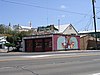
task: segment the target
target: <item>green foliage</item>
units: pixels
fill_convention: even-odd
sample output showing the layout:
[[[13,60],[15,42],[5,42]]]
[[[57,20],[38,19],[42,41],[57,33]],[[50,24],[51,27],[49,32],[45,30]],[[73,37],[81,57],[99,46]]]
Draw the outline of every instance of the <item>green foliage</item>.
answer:
[[[16,46],[14,43],[6,43],[4,44],[7,48],[8,46],[8,51],[6,52],[9,52],[9,48],[12,47],[12,48]]]
[[[15,47],[15,44],[13,43],[5,43],[4,45],[8,47]]]
[[[11,30],[10,26],[7,26],[3,24],[0,24],[0,34],[10,34],[12,30]]]
[[[10,43],[6,43],[5,46],[7,46],[9,50],[9,47],[16,47],[16,49],[18,45],[18,41],[20,43],[23,37],[27,36],[32,34],[33,31],[32,30],[26,31],[21,31],[20,33],[19,29],[22,29],[21,26],[17,25],[14,26],[14,30],[12,30],[10,26],[11,26],[9,23],[9,26],[3,25],[5,24],[0,24],[0,34],[7,36],[6,40]]]
[[[5,32],[5,25],[4,24],[0,24],[0,34],[4,34]]]
[[[13,37],[12,36],[8,36],[6,39],[8,42],[13,43]]]
[[[11,47],[11,45],[12,44],[8,43],[3,44],[8,47]]]

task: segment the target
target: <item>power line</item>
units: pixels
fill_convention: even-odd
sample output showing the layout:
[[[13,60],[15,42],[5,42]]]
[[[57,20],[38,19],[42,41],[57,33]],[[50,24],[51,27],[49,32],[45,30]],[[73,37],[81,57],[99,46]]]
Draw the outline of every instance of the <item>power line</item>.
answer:
[[[92,16],[91,16],[87,23],[85,27],[85,30],[88,30],[92,22]]]
[[[96,8],[100,8],[100,7],[94,7]]]
[[[91,10],[86,14],[88,15],[84,15],[83,18],[76,22],[75,24],[78,24],[85,20],[86,17],[90,15],[89,14]]]
[[[85,20],[86,16],[84,16],[84,17],[75,23],[76,24],[78,24]]]
[[[83,15],[88,15],[88,14],[76,12],[69,11],[61,10],[53,8],[44,7],[37,5],[30,4],[17,2],[5,0],[0,0],[3,2],[12,3],[13,4],[22,5],[34,7],[39,8],[50,10],[57,11],[65,12],[74,14]]]

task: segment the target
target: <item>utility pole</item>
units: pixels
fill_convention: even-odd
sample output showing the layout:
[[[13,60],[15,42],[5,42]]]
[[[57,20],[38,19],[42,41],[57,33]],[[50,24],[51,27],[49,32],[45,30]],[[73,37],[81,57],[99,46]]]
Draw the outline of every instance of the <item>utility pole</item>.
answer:
[[[96,49],[97,51],[97,37],[96,26],[96,22],[95,9],[95,3],[94,5],[95,1],[96,0],[92,0],[93,12],[94,25],[95,31],[95,38],[96,42],[95,40],[96,47],[95,45]]]

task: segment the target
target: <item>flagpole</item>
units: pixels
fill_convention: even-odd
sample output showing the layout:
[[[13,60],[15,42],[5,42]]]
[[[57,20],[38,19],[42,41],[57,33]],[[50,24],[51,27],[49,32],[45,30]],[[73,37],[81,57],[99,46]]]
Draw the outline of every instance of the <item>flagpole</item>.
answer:
[[[95,47],[97,51],[97,35],[96,26],[96,22],[95,9],[95,4],[94,6],[95,0],[92,0],[93,12],[94,25],[95,31],[95,38],[96,42],[95,40]]]

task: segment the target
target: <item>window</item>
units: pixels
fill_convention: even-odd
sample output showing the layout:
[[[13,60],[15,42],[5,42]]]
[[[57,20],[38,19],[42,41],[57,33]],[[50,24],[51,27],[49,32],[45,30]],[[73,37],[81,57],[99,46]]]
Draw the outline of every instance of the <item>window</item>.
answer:
[[[35,47],[37,48],[42,47],[42,39],[36,39],[35,42]]]
[[[36,48],[42,47],[42,42],[36,42],[35,44]]]
[[[52,43],[51,39],[46,39],[45,42],[45,47],[52,47]]]

